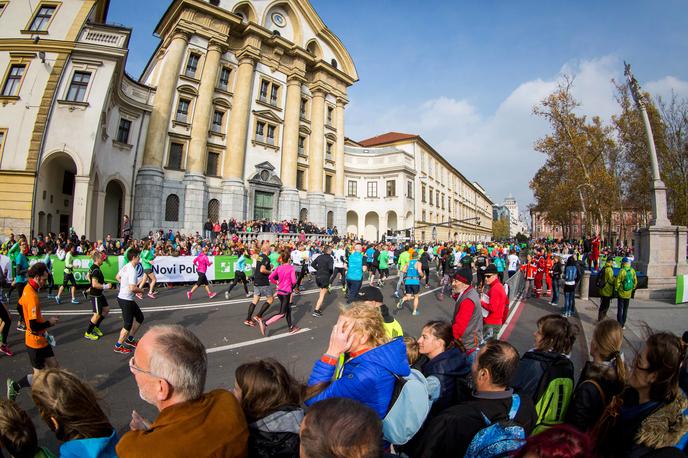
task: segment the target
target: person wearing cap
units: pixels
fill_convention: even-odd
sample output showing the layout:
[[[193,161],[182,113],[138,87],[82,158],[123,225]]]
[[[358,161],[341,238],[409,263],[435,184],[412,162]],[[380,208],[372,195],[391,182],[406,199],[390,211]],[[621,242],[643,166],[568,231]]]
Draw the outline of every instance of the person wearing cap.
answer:
[[[468,267],[462,267],[455,272],[451,284],[453,292],[458,295],[453,313],[452,326],[452,331],[454,338],[461,341],[469,357],[474,358],[475,352],[483,338],[483,323],[481,303],[479,293],[471,286],[472,280],[472,270]]]
[[[508,314],[508,298],[499,278],[499,272],[494,264],[489,264],[485,271],[485,280],[488,290],[481,295],[481,305],[483,309],[484,321],[483,335],[486,341],[496,337]]]
[[[624,328],[627,317],[627,313],[630,301],[634,291],[637,287],[637,275],[635,271],[631,266],[629,258],[625,257],[622,260],[622,265],[620,270],[616,279],[616,290],[618,298],[617,307],[617,320]],[[632,276],[632,282],[633,286],[629,288],[630,282],[626,282],[627,276]]]
[[[383,302],[384,300],[382,292],[378,287],[372,286],[366,286],[361,288],[358,295],[354,299],[355,302],[362,302],[368,305],[379,307],[383,320],[383,327],[388,338],[391,339],[402,336],[403,338],[403,330],[399,322],[391,315],[387,306]]]

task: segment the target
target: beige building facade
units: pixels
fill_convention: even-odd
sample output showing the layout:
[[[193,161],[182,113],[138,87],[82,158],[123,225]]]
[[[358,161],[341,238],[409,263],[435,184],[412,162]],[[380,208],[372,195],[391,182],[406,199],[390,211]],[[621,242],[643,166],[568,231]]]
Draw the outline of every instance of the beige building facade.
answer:
[[[416,172],[413,181],[413,223],[407,221],[398,229],[411,229],[416,240],[426,241],[435,240],[491,241],[492,233],[492,202],[487,193],[479,184],[468,179],[419,135],[390,132],[358,142],[361,147],[366,148],[388,147],[403,151],[413,158],[413,167]]]

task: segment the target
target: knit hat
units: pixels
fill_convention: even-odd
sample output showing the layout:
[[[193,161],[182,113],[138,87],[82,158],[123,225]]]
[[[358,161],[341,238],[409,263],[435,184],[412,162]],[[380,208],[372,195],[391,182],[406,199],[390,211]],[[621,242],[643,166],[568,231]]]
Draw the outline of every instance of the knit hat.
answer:
[[[456,271],[453,278],[465,284],[471,285],[472,281],[472,271],[470,268],[466,267],[462,267]]]
[[[498,274],[498,271],[496,265],[492,264],[491,264],[487,266],[484,271],[485,274]]]

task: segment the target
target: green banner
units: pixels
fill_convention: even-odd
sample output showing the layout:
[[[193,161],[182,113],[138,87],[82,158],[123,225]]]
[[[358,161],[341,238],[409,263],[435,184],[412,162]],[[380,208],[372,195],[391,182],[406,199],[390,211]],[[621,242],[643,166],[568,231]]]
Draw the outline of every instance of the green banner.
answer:
[[[88,256],[75,256],[73,259],[73,274],[78,285],[88,285],[87,274],[89,269],[92,264],[92,259]],[[119,263],[118,256],[108,256],[102,265],[101,268],[106,283],[116,283],[116,275],[119,269]],[[60,286],[64,281],[64,275],[65,261],[60,259],[54,255],[50,256],[52,266],[51,271],[52,271],[54,283]],[[29,265],[43,261],[44,257],[33,257],[28,257]]]

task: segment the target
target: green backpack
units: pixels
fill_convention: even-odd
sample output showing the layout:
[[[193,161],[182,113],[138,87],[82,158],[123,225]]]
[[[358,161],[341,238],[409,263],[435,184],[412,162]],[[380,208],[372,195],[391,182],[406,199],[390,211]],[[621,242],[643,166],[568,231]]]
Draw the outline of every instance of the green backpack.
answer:
[[[570,359],[563,355],[556,359],[548,361],[534,398],[537,422],[532,434],[539,433],[553,426],[564,423],[566,413],[574,391],[574,367]],[[540,359],[536,352],[528,352],[524,355],[526,359],[529,355],[535,359]]]
[[[625,271],[625,276],[622,287],[624,291],[632,291],[634,288],[634,275],[630,268],[626,268]]]

